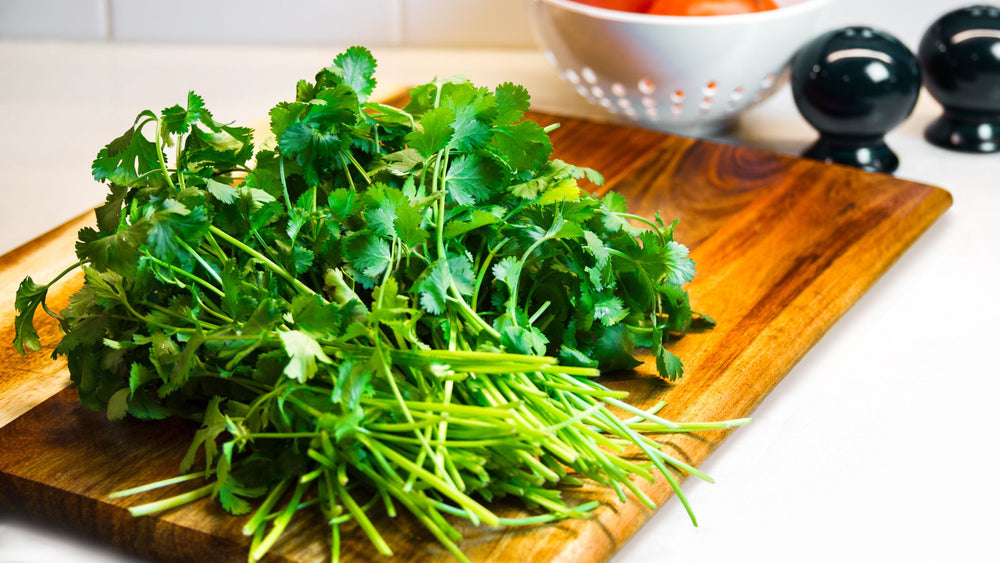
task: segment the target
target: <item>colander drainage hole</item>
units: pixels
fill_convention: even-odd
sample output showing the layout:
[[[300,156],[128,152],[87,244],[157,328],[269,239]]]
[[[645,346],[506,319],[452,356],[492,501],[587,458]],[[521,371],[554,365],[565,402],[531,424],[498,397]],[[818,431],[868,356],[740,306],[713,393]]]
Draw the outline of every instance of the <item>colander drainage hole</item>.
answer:
[[[740,101],[744,95],[744,89],[741,87],[735,87],[730,94],[729,99],[726,105],[726,111],[731,112],[735,111],[739,105]]]
[[[675,104],[682,104],[685,98],[685,94],[683,90],[676,90],[671,93],[670,97],[671,101]]]
[[[656,85],[650,78],[646,77],[639,80],[637,84],[637,87],[640,93],[646,96],[650,96],[654,93],[656,89]]]
[[[584,81],[590,84],[596,84],[598,80],[596,73],[589,67],[584,67],[581,71],[581,75]]]

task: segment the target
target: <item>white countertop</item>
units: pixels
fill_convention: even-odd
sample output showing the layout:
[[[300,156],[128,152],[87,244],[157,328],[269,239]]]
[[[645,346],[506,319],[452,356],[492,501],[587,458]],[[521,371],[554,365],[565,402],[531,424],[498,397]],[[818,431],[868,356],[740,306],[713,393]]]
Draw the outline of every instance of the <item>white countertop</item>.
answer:
[[[1000,341],[998,283],[1000,276],[1000,154],[967,155],[936,148],[922,140],[923,128],[940,110],[925,92],[911,118],[886,138],[902,160],[897,176],[943,187],[954,195],[954,204],[797,365],[753,414],[754,423],[737,430],[702,466],[716,481],[715,485],[689,479],[684,486],[701,524],[692,528],[679,502],[669,501],[613,561],[900,561],[917,562],[998,560],[996,507],[1000,505],[999,452],[991,442],[1000,378],[993,352]],[[309,78],[340,50],[336,48],[262,48],[0,42],[0,170],[6,201],[0,208],[0,252],[6,252],[102,202],[105,190],[89,178],[90,163],[98,148],[121,133],[142,108],[158,110],[183,100],[188,89],[201,94],[218,120],[259,123],[273,103],[291,96],[296,79]],[[507,80],[526,85],[538,110],[601,116],[559,81],[540,53],[531,51],[445,51],[376,48],[382,91],[457,73],[489,87]],[[0,562],[63,561],[136,561],[132,557],[21,519],[16,514],[0,513]],[[787,87],[748,113],[726,141],[797,155],[817,137],[799,116]]]

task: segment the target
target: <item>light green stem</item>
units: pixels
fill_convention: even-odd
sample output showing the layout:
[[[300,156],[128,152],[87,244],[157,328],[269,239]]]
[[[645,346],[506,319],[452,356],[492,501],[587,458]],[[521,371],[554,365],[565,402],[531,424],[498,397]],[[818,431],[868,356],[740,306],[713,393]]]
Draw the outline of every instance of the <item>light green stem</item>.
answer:
[[[210,225],[210,231],[217,236],[228,242],[239,249],[245,252],[260,262],[267,268],[290,283],[294,288],[303,293],[311,295],[318,295],[317,293],[293,276],[283,268],[275,263],[259,252],[223,231],[214,225]]]

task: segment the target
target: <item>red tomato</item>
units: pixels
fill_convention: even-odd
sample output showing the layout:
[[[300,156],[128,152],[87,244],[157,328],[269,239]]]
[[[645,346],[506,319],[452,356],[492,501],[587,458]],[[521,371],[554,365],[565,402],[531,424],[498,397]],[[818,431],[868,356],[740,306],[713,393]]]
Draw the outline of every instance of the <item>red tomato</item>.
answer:
[[[747,13],[777,9],[778,7],[773,0],[655,0],[646,12],[652,14],[682,16],[702,16],[723,15]]]
[[[635,12],[644,12],[648,10],[652,4],[654,0],[573,0],[579,3],[597,7],[620,11]]]

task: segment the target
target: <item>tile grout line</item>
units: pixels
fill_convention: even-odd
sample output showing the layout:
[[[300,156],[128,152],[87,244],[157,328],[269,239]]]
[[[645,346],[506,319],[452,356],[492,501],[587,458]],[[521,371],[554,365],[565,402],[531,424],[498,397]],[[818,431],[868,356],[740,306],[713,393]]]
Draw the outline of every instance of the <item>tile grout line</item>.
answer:
[[[114,32],[112,10],[112,0],[103,0],[104,8],[105,30],[105,41],[109,42],[114,40]]]
[[[395,6],[396,18],[395,27],[396,27],[394,35],[395,35],[394,46],[401,47],[406,45],[405,36],[405,32],[406,0],[395,0]]]

